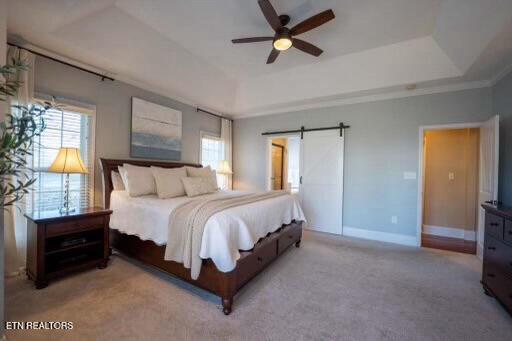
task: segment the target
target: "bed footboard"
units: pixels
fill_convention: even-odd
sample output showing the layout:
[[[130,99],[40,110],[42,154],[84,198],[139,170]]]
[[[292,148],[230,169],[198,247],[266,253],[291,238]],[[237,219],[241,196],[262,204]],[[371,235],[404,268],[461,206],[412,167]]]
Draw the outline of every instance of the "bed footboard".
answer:
[[[180,263],[164,260],[165,246],[158,246],[154,242],[141,240],[136,236],[123,234],[111,228],[110,235],[111,246],[115,249],[124,254],[181,279],[210,292],[220,297],[224,314],[229,315],[232,310],[234,297],[238,291],[254,277],[262,271],[276,259],[288,248],[293,244],[299,248],[302,236],[302,222],[294,222],[284,225],[277,231],[260,240],[251,251],[243,251],[235,269],[228,273],[220,272],[210,259],[204,261],[199,278],[194,281],[190,276],[190,270],[185,268]]]

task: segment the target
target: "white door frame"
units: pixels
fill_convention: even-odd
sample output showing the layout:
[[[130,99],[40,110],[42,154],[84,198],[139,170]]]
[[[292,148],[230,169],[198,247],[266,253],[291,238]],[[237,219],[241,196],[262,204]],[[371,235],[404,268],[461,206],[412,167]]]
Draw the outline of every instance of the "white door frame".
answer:
[[[291,137],[296,137],[301,135],[296,133],[290,133],[292,134],[275,135],[269,136],[267,137],[266,146],[266,171],[265,188],[268,192],[272,190],[271,185],[271,181],[270,181],[272,170],[272,140],[275,139],[284,138],[282,139],[287,139]]]
[[[419,161],[418,170],[418,189],[417,212],[417,222],[416,243],[418,247],[421,247],[421,239],[423,219],[424,189],[424,135],[426,131],[437,130],[459,129],[472,128],[480,128],[485,122],[480,122],[458,123],[454,124],[432,125],[419,126],[419,156],[418,163]]]

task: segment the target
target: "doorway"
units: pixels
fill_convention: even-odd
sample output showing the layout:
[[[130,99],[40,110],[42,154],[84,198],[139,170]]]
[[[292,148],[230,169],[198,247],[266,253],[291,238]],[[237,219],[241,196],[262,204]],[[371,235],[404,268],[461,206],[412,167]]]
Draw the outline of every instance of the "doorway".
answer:
[[[481,204],[490,200],[497,200],[499,129],[499,117],[495,116],[485,122],[436,126],[420,127],[420,142],[418,209],[418,246],[421,246],[481,255],[483,250],[483,217]]]
[[[279,177],[282,162],[282,179],[283,189],[287,190],[299,200],[307,220],[305,228],[321,232],[342,235],[343,231],[343,175],[344,153],[344,132],[337,127],[335,129],[329,128],[311,129],[299,135],[290,135],[267,137],[267,166],[266,187],[268,191],[280,187]],[[284,147],[282,155],[278,145]]]
[[[300,180],[300,171],[299,167],[300,163],[300,137],[296,135],[287,135],[268,138],[267,175],[267,190],[285,190],[293,194],[297,194],[299,192]]]
[[[478,210],[478,181],[479,145],[480,133],[479,128],[462,128],[458,129],[426,130],[424,136],[424,177],[422,240],[422,246],[427,247],[465,253],[476,254],[476,233]]]
[[[271,190],[283,190],[284,188],[283,183],[284,185],[284,172],[285,146],[274,142],[272,142],[272,162],[271,185]]]

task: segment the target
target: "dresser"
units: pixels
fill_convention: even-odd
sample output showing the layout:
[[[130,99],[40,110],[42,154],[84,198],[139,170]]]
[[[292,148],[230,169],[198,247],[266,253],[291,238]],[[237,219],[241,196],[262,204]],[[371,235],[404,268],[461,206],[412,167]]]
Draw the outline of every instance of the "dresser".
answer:
[[[77,210],[71,213],[65,214],[53,211],[42,211],[34,212],[25,215],[27,219],[27,276],[34,281],[37,289],[41,289],[47,286],[49,280],[77,271],[93,267],[106,268],[110,256],[109,240],[109,218],[112,211],[101,208],[90,207]]]
[[[481,205],[485,210],[485,229],[482,282],[486,294],[493,296],[512,314],[512,207],[485,205]]]

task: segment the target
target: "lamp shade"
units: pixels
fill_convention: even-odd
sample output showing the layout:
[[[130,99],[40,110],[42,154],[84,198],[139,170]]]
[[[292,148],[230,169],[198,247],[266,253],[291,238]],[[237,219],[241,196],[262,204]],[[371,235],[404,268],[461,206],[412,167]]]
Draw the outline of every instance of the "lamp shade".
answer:
[[[218,167],[217,173],[222,174],[227,174],[225,175],[233,174],[233,173],[230,166],[228,161],[226,160],[222,160],[219,164],[219,169]]]
[[[55,173],[65,173],[84,174],[88,173],[87,169],[84,164],[81,158],[79,148],[74,148],[62,147],[59,152],[56,158],[50,167],[48,171]]]

